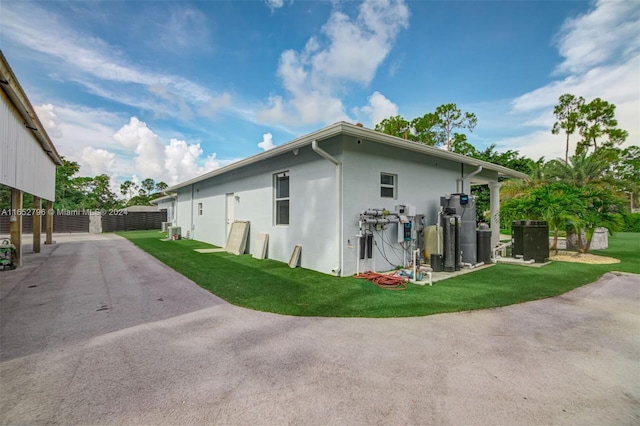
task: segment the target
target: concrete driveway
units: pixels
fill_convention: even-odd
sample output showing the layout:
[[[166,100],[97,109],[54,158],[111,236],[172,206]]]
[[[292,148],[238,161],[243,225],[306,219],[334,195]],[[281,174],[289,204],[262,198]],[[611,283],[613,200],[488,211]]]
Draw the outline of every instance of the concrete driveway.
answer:
[[[0,423],[13,424],[342,424],[640,424],[640,276],[607,274],[603,279],[556,298],[491,310],[415,318],[383,319],[296,318],[251,311],[225,303],[115,235],[75,236],[71,240],[44,247],[41,254],[27,256],[23,270],[0,272],[1,288]]]

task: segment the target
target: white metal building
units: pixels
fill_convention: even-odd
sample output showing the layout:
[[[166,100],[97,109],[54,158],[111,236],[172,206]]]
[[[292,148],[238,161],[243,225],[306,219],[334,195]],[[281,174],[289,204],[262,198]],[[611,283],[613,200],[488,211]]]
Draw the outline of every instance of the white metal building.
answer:
[[[525,174],[500,166],[385,134],[344,122],[339,122],[277,147],[169,188],[167,192],[175,193],[175,200],[166,200],[175,206],[172,216],[173,224],[181,227],[184,236],[221,246],[225,245],[230,225],[235,220],[250,221],[249,244],[254,244],[257,233],[269,233],[268,258],[288,262],[295,245],[302,245],[301,267],[346,277],[356,272],[357,254],[358,217],[363,210],[375,208],[393,210],[397,204],[412,204],[428,223],[435,223],[441,196],[450,193],[469,192],[471,184],[490,184],[492,228],[499,229],[499,177],[528,178]],[[375,269],[382,270],[393,265],[379,261]],[[494,238],[496,245],[499,237],[496,232]]]
[[[62,161],[17,79],[1,51],[0,52],[0,122],[0,184],[12,187],[12,212],[22,208],[22,193],[34,194],[36,204],[47,199],[49,203],[48,209],[55,198],[55,186],[56,166],[61,165]],[[11,238],[20,256],[21,252],[21,214],[12,214],[11,223]],[[43,216],[34,219],[34,251],[39,251],[40,227],[36,228]]]

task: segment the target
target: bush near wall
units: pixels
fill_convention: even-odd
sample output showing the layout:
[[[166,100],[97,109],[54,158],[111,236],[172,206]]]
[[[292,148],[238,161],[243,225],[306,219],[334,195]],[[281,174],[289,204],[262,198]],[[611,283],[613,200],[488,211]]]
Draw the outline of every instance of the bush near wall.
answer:
[[[640,213],[628,213],[623,216],[624,222],[623,228],[622,232],[640,232]]]

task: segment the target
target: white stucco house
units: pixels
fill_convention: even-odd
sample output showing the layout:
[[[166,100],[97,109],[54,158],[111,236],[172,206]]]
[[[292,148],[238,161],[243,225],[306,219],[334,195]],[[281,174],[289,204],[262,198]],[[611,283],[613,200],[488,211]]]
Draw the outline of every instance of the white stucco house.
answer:
[[[173,224],[175,205],[175,196],[171,195],[165,195],[152,200],[151,199],[150,203],[157,206],[157,210],[160,211],[166,210],[167,214],[167,222],[172,222]]]
[[[268,258],[288,262],[296,244],[302,247],[300,266],[325,273],[346,276],[356,273],[357,253],[356,236],[359,232],[358,217],[364,209],[394,209],[397,204],[415,205],[418,214],[424,214],[426,223],[435,223],[440,204],[440,197],[449,193],[470,192],[470,184],[490,184],[492,228],[499,229],[499,177],[528,178],[525,174],[497,165],[392,136],[344,122],[339,122],[269,150],[171,187],[166,192],[170,196],[157,200],[159,209],[168,208],[172,224],[181,227],[183,237],[188,231],[191,238],[220,246],[225,245],[230,225],[234,220],[250,221],[249,244],[254,244],[257,233],[269,233]],[[379,260],[375,269],[384,270],[393,265]],[[498,232],[492,238],[494,245],[498,242]],[[385,238],[383,232],[373,238]],[[389,228],[390,234],[398,231]]]

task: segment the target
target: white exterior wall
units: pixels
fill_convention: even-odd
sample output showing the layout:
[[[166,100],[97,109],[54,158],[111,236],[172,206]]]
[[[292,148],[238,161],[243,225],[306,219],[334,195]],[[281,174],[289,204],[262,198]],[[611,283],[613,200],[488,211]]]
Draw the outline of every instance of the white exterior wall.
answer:
[[[181,188],[177,191],[175,215],[173,224],[181,227],[182,235],[185,236],[188,230],[191,235],[191,186],[186,186],[188,187]]]
[[[226,214],[228,200],[233,202],[234,219],[250,221],[250,229],[247,252],[255,242],[257,232],[269,233],[268,258],[287,263],[296,244],[302,246],[301,266],[329,274],[335,273],[339,267],[341,276],[349,276],[356,272],[358,245],[357,237],[359,213],[368,208],[382,208],[394,211],[397,204],[414,205],[418,214],[424,214],[426,225],[435,224],[440,203],[440,197],[446,194],[469,191],[469,180],[459,183],[458,179],[475,171],[476,167],[401,149],[365,140],[358,141],[355,137],[341,135],[332,139],[319,141],[319,147],[341,162],[342,181],[339,189],[335,165],[314,152],[309,145],[299,149],[297,156],[290,152],[178,189],[174,219],[177,226],[181,226],[183,237],[189,231],[191,238],[224,247],[227,235]],[[274,174],[288,171],[290,178],[290,224],[286,226],[275,226]],[[386,255],[390,262],[386,262],[374,245],[375,269],[379,271],[391,269],[405,260],[398,242],[398,224],[389,224],[383,233],[386,241],[394,245],[395,249],[384,243]],[[397,175],[397,197],[393,199],[380,197],[380,176],[382,172]],[[473,177],[474,181],[486,181],[497,180],[497,172],[483,171]],[[374,269],[373,261],[366,259],[360,262],[360,271]],[[375,241],[382,250],[383,244],[380,233],[375,233]],[[202,203],[202,215],[198,215],[198,203]]]
[[[441,196],[456,192],[456,180],[462,176],[461,164],[446,160],[406,151],[364,140],[358,144],[355,138],[345,137],[344,154],[344,221],[343,250],[343,275],[351,275],[356,273],[358,247],[356,236],[359,232],[358,223],[359,215],[363,210],[371,208],[382,208],[394,211],[397,204],[416,205],[416,214],[425,214],[425,223],[435,224]],[[383,246],[381,233],[384,232],[385,241],[394,243],[395,251],[388,245],[384,244],[386,256],[392,263],[386,262],[374,244],[373,251],[376,270],[380,271],[392,269],[397,265],[402,264],[403,256],[400,246],[397,242],[398,236],[397,224],[388,224],[386,231],[374,232],[374,239],[381,251]],[[397,175],[397,199],[380,197],[380,173],[388,173]],[[374,269],[373,260],[360,260],[360,272]]]
[[[257,233],[263,232],[269,234],[267,257],[287,263],[296,244],[302,246],[300,262],[302,267],[327,273],[331,273],[339,264],[336,180],[335,166],[315,153],[308,146],[300,149],[297,156],[291,152],[193,184],[178,190],[176,224],[182,227],[183,237],[190,229],[192,238],[223,247],[226,242],[226,208],[227,194],[233,194],[235,220],[245,220],[250,222],[250,228],[247,253],[255,242]],[[288,171],[290,178],[290,225],[275,225],[274,200],[274,173]],[[321,147],[337,155],[338,144],[329,142],[321,142]],[[202,215],[198,215],[198,203],[202,203]],[[193,229],[191,230],[191,213],[193,213]],[[190,197],[193,186],[193,203]]]
[[[24,126],[24,121],[15,109],[11,101],[1,89],[0,96],[2,100],[0,104],[0,157],[0,183],[23,191],[47,200],[53,201],[55,197],[55,165],[50,158],[44,151],[32,131]]]
[[[175,216],[174,209],[175,211],[175,200],[173,199],[164,199],[166,200],[157,201],[156,203],[158,210],[166,210],[167,212],[167,221],[172,223],[175,224],[174,222]]]

